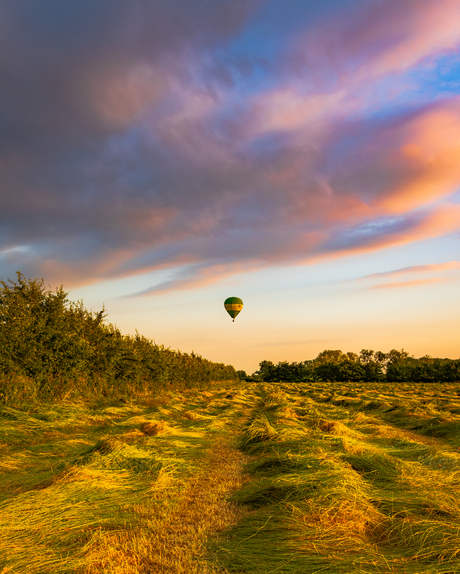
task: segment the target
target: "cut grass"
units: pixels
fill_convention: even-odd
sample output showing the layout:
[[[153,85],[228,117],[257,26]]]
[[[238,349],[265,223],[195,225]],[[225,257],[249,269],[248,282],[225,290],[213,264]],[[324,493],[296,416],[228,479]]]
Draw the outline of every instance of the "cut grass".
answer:
[[[28,410],[3,409],[0,478],[0,570],[1,574],[97,573],[133,574],[143,572],[215,572],[215,568],[203,558],[206,539],[237,519],[242,511],[233,504],[226,502],[226,492],[241,485],[241,454],[231,444],[234,429],[245,416],[246,403],[251,400],[238,391],[240,406],[232,405],[233,415],[228,414],[224,428],[215,428],[210,406],[222,391],[218,387],[204,395],[183,392],[171,395],[168,402],[144,405],[135,403],[94,408],[84,404],[46,405]],[[183,417],[183,411],[197,414],[193,417]]]
[[[280,385],[279,401],[263,399],[257,407],[251,425],[243,432],[242,447],[257,457],[246,468],[253,478],[234,498],[252,510],[228,535],[220,546],[220,557],[229,571],[251,573],[285,572],[404,573],[410,574],[458,572],[460,541],[460,509],[456,493],[460,484],[460,460],[450,441],[433,443],[416,442],[413,436],[421,436],[390,425],[383,416],[390,402],[384,397],[377,398],[367,389],[366,398],[353,401],[313,389],[310,396],[317,400],[315,408],[296,407],[297,418],[286,421],[285,404],[300,404],[305,394],[296,385]],[[372,406],[356,413],[357,405],[368,405]],[[424,415],[426,408],[421,404],[420,409]],[[269,423],[270,433],[263,432]],[[428,403],[432,415],[434,406]]]
[[[458,433],[460,400],[457,386],[351,385],[249,384],[235,388],[212,387],[205,391],[185,391],[149,401],[107,405],[75,403],[35,406],[30,409],[1,409],[0,418],[0,574],[167,574],[252,574],[325,572],[351,574],[451,574],[460,572],[460,458]]]
[[[190,479],[187,485],[182,485],[183,490],[174,504],[165,505],[164,493],[160,493],[160,497],[150,499],[149,503],[136,509],[139,521],[132,531],[126,530],[113,532],[101,531],[90,552],[91,565],[85,570],[85,574],[114,573],[133,574],[139,572],[173,573],[182,574],[211,574],[222,571],[207,555],[205,543],[208,537],[214,535],[224,528],[237,522],[244,513],[241,509],[226,500],[228,492],[241,486],[242,479],[241,466],[242,455],[235,449],[219,441],[206,454],[207,463],[204,468]]]

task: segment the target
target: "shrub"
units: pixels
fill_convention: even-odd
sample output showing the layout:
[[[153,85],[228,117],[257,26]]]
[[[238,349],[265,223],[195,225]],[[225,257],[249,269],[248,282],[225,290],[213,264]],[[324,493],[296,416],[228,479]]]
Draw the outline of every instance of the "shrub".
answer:
[[[123,335],[116,326],[105,322],[106,311],[93,312],[85,309],[82,302],[74,303],[68,300],[67,294],[61,286],[53,291],[44,288],[43,280],[27,279],[18,271],[16,282],[0,280],[0,376],[0,400],[6,403],[19,400],[32,400],[36,398],[49,399],[75,398],[95,395],[102,397],[124,396],[128,393],[152,393],[168,386],[193,387],[220,380],[237,380],[236,370],[231,366],[211,362],[194,353],[188,354],[166,348],[138,334],[134,336]]]

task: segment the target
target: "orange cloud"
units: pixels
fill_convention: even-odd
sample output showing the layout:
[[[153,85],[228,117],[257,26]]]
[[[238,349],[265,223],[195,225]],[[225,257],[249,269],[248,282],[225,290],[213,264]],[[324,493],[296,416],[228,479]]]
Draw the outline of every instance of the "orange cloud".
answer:
[[[432,212],[418,223],[407,229],[397,232],[370,237],[367,241],[351,247],[342,249],[336,247],[329,251],[313,254],[312,256],[302,260],[302,263],[306,264],[344,257],[351,255],[355,256],[361,254],[411,243],[445,235],[460,230],[460,205],[454,204],[446,204]]]
[[[375,205],[388,213],[399,214],[430,203],[454,193],[460,185],[460,98],[455,101],[439,109],[433,110],[414,120],[407,128],[405,140],[400,149],[401,156],[413,169],[415,173],[411,180],[395,188]]]

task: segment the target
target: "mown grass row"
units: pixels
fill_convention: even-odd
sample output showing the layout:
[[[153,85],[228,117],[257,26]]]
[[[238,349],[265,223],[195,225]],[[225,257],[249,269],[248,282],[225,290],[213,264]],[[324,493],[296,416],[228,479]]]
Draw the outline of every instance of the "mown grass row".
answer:
[[[329,402],[335,406],[340,406],[350,411],[374,412],[380,419],[392,425],[427,436],[437,437],[447,442],[454,448],[460,448],[460,384],[441,384],[434,387],[430,384],[411,386],[368,385],[367,389],[359,387],[351,390],[339,385],[329,386],[322,384],[308,389],[308,395],[318,402]]]
[[[457,388],[438,389],[435,394],[386,385],[383,393],[374,385],[351,386],[317,384],[310,386],[298,384],[214,386],[205,391],[174,392],[143,402],[131,401],[100,405],[80,402],[0,409],[0,574],[97,574],[139,574],[148,572],[177,574],[252,574],[321,572],[342,573],[457,574],[460,561],[460,455],[454,434],[443,436],[408,427],[409,413],[419,422],[442,414],[450,419],[442,424],[456,425]],[[248,460],[244,473],[240,465]]]
[[[225,500],[227,491],[241,486],[241,454],[231,446],[231,434],[254,399],[250,392],[234,389],[231,396],[226,388],[216,386],[207,391],[172,393],[143,404],[135,402],[115,403],[111,406],[91,407],[84,403],[49,404],[20,409],[3,407],[0,412],[0,573],[5,574],[45,574],[52,573],[105,574],[138,574],[142,572],[215,573],[217,567],[204,558],[206,537],[220,530],[239,517],[242,511]]]
[[[444,574],[458,572],[460,560],[460,505],[458,499],[460,480],[460,454],[449,441],[436,440],[392,424],[379,416],[376,409],[362,410],[334,403],[339,397],[320,402],[307,395],[319,392],[301,385],[287,384],[276,387],[265,386],[265,397],[256,410],[242,437],[241,448],[253,458],[248,468],[254,479],[234,497],[250,511],[220,545],[219,557],[230,572],[259,573],[279,572],[288,573],[298,572]],[[367,404],[380,397],[367,397]]]

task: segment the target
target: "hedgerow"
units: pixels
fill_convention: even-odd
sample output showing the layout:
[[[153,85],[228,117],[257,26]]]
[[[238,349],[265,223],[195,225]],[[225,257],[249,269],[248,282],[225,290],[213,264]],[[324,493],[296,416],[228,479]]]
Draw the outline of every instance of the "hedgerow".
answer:
[[[0,402],[7,404],[31,400],[94,397],[106,398],[143,393],[153,393],[165,388],[182,388],[199,386],[213,381],[234,380],[238,378],[235,369],[231,366],[212,362],[194,353],[190,354],[164,347],[139,334],[124,336],[116,326],[105,321],[107,315],[104,308],[99,312],[88,311],[81,302],[71,302],[62,286],[53,290],[45,288],[43,279],[26,279],[19,271],[16,280],[0,281]]]

